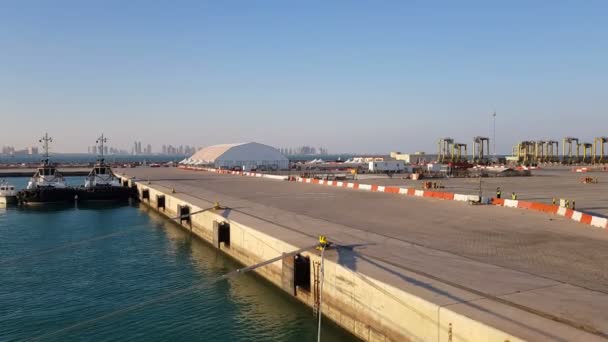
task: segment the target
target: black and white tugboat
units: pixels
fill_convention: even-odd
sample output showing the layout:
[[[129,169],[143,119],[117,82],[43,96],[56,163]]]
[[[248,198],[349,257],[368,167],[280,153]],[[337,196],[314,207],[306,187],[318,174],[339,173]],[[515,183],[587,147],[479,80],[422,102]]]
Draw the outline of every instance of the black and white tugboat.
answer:
[[[52,138],[46,133],[44,137],[39,140],[43,144],[44,154],[44,158],[41,163],[36,172],[28,183],[26,189],[22,190],[17,193],[17,199],[19,203],[27,205],[31,204],[50,203],[73,202],[75,194],[73,188],[67,186],[63,176],[56,168],[54,164],[49,161],[49,142],[52,142]]]
[[[105,163],[104,156],[104,145],[107,141],[103,134],[97,140],[98,148],[100,152],[97,161],[88,176],[86,177],[84,186],[80,186],[75,189],[78,202],[97,201],[126,201],[131,195],[131,189],[122,186],[119,178],[113,172],[110,166]]]

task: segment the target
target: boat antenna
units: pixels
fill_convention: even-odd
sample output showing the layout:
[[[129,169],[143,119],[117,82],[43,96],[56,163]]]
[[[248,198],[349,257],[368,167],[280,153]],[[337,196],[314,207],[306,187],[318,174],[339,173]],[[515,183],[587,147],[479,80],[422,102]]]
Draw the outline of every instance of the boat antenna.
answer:
[[[49,142],[51,142],[53,141],[52,137],[49,137],[47,132],[39,141],[41,143],[43,143],[44,156],[43,163],[46,165],[48,165],[49,161]]]
[[[107,141],[107,139],[104,135],[103,132],[100,137],[97,139],[96,143],[99,144],[99,155],[98,159],[102,164],[104,160],[104,145]]]

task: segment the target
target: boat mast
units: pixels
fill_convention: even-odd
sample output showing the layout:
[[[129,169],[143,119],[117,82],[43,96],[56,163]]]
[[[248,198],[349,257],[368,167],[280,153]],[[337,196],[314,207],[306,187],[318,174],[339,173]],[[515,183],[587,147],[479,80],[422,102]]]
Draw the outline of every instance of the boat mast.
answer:
[[[98,159],[102,164],[104,161],[104,145],[107,141],[107,138],[105,138],[103,132],[100,137],[97,139],[96,143],[99,144],[99,154]]]
[[[38,142],[43,143],[44,157],[44,159],[42,161],[44,165],[48,165],[49,163],[49,142],[53,142],[52,137],[49,137],[47,132]]]

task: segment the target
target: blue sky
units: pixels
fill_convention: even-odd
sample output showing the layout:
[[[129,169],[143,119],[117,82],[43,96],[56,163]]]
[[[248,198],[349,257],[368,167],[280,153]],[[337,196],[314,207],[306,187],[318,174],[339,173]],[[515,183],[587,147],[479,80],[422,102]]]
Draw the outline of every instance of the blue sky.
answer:
[[[31,145],[46,129],[55,137],[57,150],[83,152],[103,130],[114,146],[129,147],[135,138],[158,148],[162,143],[198,145],[254,140],[276,146],[321,145],[335,152],[435,151],[437,138],[448,135],[469,144],[473,135],[490,135],[492,110],[497,110],[497,153],[506,153],[520,139],[560,138],[571,134],[585,140],[608,133],[608,97],[605,89],[608,78],[608,1],[187,1],[0,1],[0,112],[2,132],[0,144]]]

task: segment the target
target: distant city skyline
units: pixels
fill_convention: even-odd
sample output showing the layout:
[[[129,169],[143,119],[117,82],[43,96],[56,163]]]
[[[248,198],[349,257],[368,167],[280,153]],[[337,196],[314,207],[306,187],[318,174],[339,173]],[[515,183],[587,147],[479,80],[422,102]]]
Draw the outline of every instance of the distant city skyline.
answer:
[[[126,149],[105,145],[103,147],[103,153],[106,155],[150,155],[154,154],[161,155],[187,155],[195,153],[200,147],[185,145],[174,146],[169,144],[163,144],[159,150],[154,150],[152,144],[147,144],[142,147],[142,141],[135,141],[133,146],[130,151]],[[29,146],[22,148],[11,145],[4,145],[0,147],[0,154],[5,156],[10,155],[38,155],[42,147],[33,146]],[[97,155],[101,154],[101,145],[95,145],[87,146],[87,151],[62,151],[54,149],[51,142],[49,151],[52,153],[68,153],[91,154]]]
[[[438,138],[449,137],[471,145],[473,136],[493,136],[493,114],[496,110],[496,153],[507,155],[519,140],[556,139],[571,135],[585,141],[608,134],[608,98],[604,93],[608,70],[608,45],[603,43],[608,32],[608,2],[451,1],[425,2],[384,1],[339,2],[315,1],[296,3],[275,0],[239,3],[186,1],[174,3],[125,2],[113,0],[96,3],[59,1],[47,2],[16,2],[2,3],[0,39],[0,112],[2,131],[0,146],[33,146],[47,130],[54,138],[52,151],[85,153],[102,131],[112,146],[130,153],[135,139],[159,152],[162,145],[201,147],[216,144],[254,141],[274,146],[323,146],[334,153],[436,152]]]

